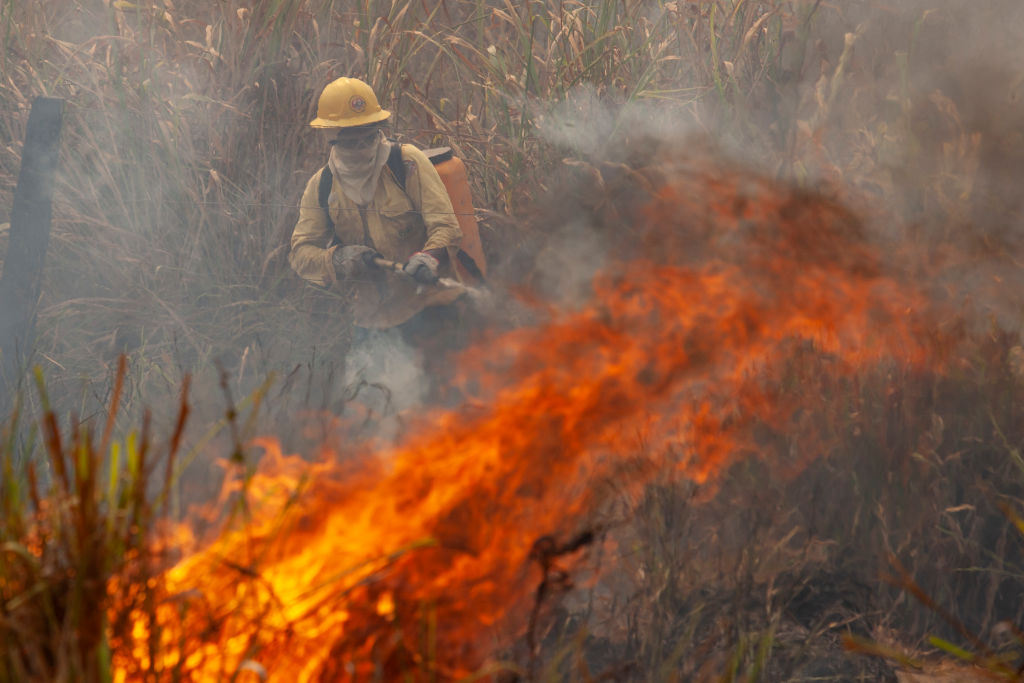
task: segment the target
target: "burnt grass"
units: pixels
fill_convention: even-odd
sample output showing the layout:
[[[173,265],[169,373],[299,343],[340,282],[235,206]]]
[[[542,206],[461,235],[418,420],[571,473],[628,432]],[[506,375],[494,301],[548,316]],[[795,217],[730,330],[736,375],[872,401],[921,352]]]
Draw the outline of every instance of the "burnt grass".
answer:
[[[942,312],[931,330],[944,358],[942,367],[912,369],[893,363],[844,380],[827,378],[828,367],[812,354],[793,362],[806,364],[788,391],[820,393],[818,403],[793,418],[793,431],[765,424],[755,428],[754,447],[739,455],[718,480],[701,486],[667,477],[634,494],[621,493],[630,512],[618,517],[580,557],[569,558],[560,590],[541,593],[528,631],[507,656],[521,665],[507,680],[622,680],[896,681],[898,670],[912,671],[941,659],[971,662],[993,677],[1017,680],[1024,661],[1024,641],[1018,629],[1024,614],[1024,464],[1017,446],[1024,440],[1024,376],[1020,368],[1020,338],[967,306],[951,306],[949,292],[913,278]],[[566,224],[561,212],[582,219],[613,246],[622,216],[643,205],[663,173],[652,165],[597,164],[589,170],[602,174],[600,197],[588,185],[593,175],[569,169],[562,201],[546,218],[554,224]],[[520,243],[512,258],[525,263],[550,242],[540,238]],[[828,197],[778,185],[811,203],[834,201]],[[806,443],[795,425],[810,425],[824,438]],[[690,153],[682,163],[698,167],[709,159]],[[541,278],[536,283],[558,292],[558,284]],[[720,174],[694,175],[697,184]],[[894,266],[882,257],[880,268]]]
[[[598,680],[750,680],[785,681],[896,681],[896,671],[952,656],[936,646],[935,637],[958,645],[980,660],[999,657],[1004,668],[982,665],[1010,680],[1023,661],[1020,638],[1013,635],[1024,605],[1024,538],[1014,524],[1020,513],[1024,480],[1011,446],[1022,438],[1019,400],[1024,387],[1005,364],[1005,340],[990,342],[988,365],[960,378],[917,377],[875,414],[858,416],[841,444],[791,478],[774,473],[771,452],[734,464],[708,501],[694,484],[680,483],[649,486],[627,525],[612,534],[629,552],[622,559],[594,559],[611,567],[609,579],[550,609],[539,627],[545,634],[537,666],[557,678],[586,670]],[[909,440],[921,447],[905,451],[893,442]]]

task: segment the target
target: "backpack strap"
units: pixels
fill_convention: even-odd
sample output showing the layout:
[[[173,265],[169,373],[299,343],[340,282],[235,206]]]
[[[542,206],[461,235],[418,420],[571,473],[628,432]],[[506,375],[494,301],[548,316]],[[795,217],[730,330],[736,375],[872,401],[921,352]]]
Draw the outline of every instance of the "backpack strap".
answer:
[[[335,226],[329,210],[328,202],[333,183],[333,175],[329,166],[325,165],[322,170],[318,188],[318,203],[324,213],[326,219],[328,231],[331,237],[328,243],[328,248],[339,242],[335,230]]]
[[[333,175],[328,164],[322,168],[318,189],[318,204],[324,212],[327,221],[328,231],[333,234],[332,243],[337,240],[334,234],[335,227],[329,211],[329,198],[333,184]],[[387,165],[401,188],[405,192],[407,171],[401,152],[401,143],[392,142],[387,161]]]
[[[406,189],[406,175],[407,173],[401,151],[401,144],[397,142],[392,142],[387,161],[387,165],[395,177],[399,186],[404,192]]]
[[[340,243],[335,230],[335,225],[329,211],[329,199],[333,184],[333,175],[328,164],[322,169],[318,187],[318,203],[325,215],[328,231],[331,236],[327,247]],[[391,171],[403,193],[406,189],[407,171],[401,152],[401,144],[392,141],[386,164]]]

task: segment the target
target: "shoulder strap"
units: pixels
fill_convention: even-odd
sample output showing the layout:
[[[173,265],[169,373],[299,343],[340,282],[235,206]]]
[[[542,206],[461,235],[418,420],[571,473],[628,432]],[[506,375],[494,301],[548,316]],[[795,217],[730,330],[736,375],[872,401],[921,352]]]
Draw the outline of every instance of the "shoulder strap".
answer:
[[[330,245],[338,242],[334,223],[329,212],[329,198],[333,184],[333,176],[329,165],[325,165],[322,170],[318,187],[318,203],[324,213],[331,238]],[[397,142],[392,142],[387,161],[387,165],[393,174],[401,189],[405,192],[406,186],[406,169],[401,151],[401,144]]]
[[[391,143],[391,147],[387,161],[387,165],[393,174],[400,188],[405,192],[406,186],[406,168],[402,156],[400,143],[396,141]]]
[[[318,188],[318,203],[323,211],[327,225],[327,230],[330,236],[327,247],[329,247],[339,243],[335,229],[335,226],[329,210],[329,198],[333,184],[333,176],[329,166],[325,165],[322,170]]]
[[[322,170],[318,188],[318,202],[325,215],[330,233],[334,231],[334,225],[329,211],[328,204],[329,198],[333,183],[333,176],[329,166],[325,166]]]

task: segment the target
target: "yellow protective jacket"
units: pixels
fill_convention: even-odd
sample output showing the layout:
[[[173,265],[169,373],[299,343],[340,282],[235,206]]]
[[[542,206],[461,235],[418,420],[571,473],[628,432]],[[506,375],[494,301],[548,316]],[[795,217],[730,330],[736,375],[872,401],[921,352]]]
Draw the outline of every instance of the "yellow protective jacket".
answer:
[[[345,195],[335,178],[327,203],[340,245],[365,245],[376,249],[384,258],[402,263],[417,251],[444,247],[449,249],[449,256],[454,257],[460,242],[462,234],[445,186],[428,158],[414,145],[402,144],[401,150],[406,169],[406,186],[403,190],[388,166],[384,165],[372,202],[362,210]],[[321,286],[329,286],[336,281],[332,258],[335,247],[329,247],[332,237],[317,195],[322,169],[310,177],[301,199],[299,217],[291,238],[290,264],[296,273],[306,280]],[[451,275],[449,258],[448,273],[441,272],[442,276]]]
[[[439,275],[449,277],[455,272],[452,267],[462,235],[446,189],[437,171],[422,151],[411,145],[401,145],[407,175],[404,192],[388,165],[383,166],[372,203],[361,209],[345,196],[335,178],[328,200],[328,207],[339,243],[330,247],[332,235],[318,197],[322,170],[312,175],[301,198],[299,218],[292,235],[289,262],[296,273],[311,283],[326,287],[336,283],[332,252],[340,246],[363,245],[372,247],[388,260],[403,263],[416,251],[447,247],[449,258]],[[367,282],[348,283],[354,323],[362,327],[385,328],[401,324],[427,306],[451,303],[464,292],[458,287],[422,287],[403,274],[379,271]]]

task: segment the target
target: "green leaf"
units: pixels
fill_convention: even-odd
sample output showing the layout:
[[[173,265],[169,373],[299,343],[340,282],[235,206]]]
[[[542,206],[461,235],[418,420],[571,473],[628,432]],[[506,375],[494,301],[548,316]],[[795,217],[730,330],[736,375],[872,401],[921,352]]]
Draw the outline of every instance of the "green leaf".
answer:
[[[947,653],[967,662],[972,662],[977,659],[976,655],[948,641],[937,636],[930,636],[928,642],[935,647],[940,649]]]

